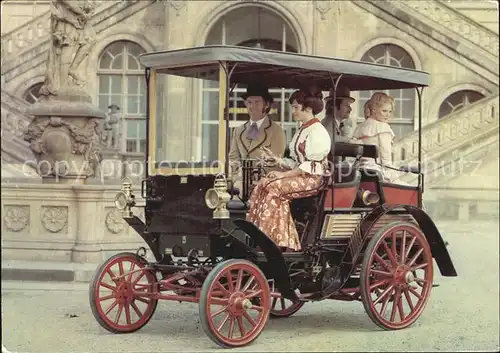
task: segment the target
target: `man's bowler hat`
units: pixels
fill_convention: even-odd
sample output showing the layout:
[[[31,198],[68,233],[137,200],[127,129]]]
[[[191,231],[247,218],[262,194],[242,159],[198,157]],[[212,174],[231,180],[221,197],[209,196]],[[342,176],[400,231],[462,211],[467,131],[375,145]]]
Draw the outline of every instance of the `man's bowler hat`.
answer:
[[[250,84],[247,88],[246,93],[242,94],[241,96],[243,100],[245,100],[249,97],[254,96],[259,96],[263,98],[264,100],[270,104],[272,104],[273,100],[273,98],[269,92],[268,87],[264,85],[260,84]]]

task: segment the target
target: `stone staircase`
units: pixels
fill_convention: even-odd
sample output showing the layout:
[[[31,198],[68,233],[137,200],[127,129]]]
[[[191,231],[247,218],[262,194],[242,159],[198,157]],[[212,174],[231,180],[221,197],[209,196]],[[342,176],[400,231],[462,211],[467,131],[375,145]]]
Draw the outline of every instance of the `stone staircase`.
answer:
[[[440,0],[415,0],[401,1],[379,0],[367,0],[365,1],[353,1],[359,6],[406,32],[446,56],[462,64],[483,79],[498,85],[499,72],[498,63],[499,38],[498,34],[476,22]]]
[[[427,188],[459,175],[466,174],[476,167],[475,161],[480,161],[498,145],[499,137],[499,93],[484,98],[433,123],[426,125],[422,130],[422,168],[425,173],[425,184]],[[393,143],[393,159],[396,164],[405,164],[416,165],[418,158],[418,130]],[[416,179],[414,175],[409,174],[405,176],[405,181],[413,183]]]
[[[29,105],[25,100],[16,97],[2,89],[1,94],[1,151],[2,173],[2,179],[7,178],[12,178],[35,177],[37,176],[33,168],[23,162],[36,159],[29,148],[29,144],[23,139],[24,129],[31,123],[31,118],[26,114],[26,110]]]
[[[47,12],[18,28],[6,34],[1,37],[2,44],[1,69],[3,82],[7,83],[11,80],[19,75],[25,74],[33,69],[45,64],[50,43],[49,40],[50,12]],[[124,1],[101,1],[90,21],[97,34],[152,4],[155,0],[128,0]]]

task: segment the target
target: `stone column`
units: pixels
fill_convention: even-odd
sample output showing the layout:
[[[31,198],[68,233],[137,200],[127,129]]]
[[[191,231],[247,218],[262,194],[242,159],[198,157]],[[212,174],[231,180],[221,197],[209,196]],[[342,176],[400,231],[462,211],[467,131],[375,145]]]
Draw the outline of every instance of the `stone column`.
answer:
[[[72,261],[78,263],[100,263],[103,259],[102,247],[100,246],[101,238],[104,233],[104,210],[103,206],[105,188],[100,185],[75,185],[71,188],[75,194],[76,200],[76,206],[77,232],[75,245],[72,250]]]

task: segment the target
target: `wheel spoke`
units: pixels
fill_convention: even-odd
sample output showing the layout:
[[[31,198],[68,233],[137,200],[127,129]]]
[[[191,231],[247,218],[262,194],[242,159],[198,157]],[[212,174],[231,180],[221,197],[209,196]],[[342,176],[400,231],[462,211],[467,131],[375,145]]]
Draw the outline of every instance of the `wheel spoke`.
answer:
[[[393,274],[388,272],[377,270],[373,270],[372,268],[371,273],[381,276],[385,277],[390,278],[394,275]]]
[[[241,291],[244,292],[249,291],[247,290],[251,287],[250,286],[255,280],[256,279],[254,275],[252,275],[248,280],[244,287],[243,287]],[[256,282],[255,285],[257,284]]]
[[[243,278],[243,270],[241,269],[239,269],[237,277],[236,288],[235,286],[235,291],[239,291],[240,290]]]
[[[116,299],[110,306],[104,314],[106,317],[116,306],[117,304],[118,306],[118,302]]]
[[[226,312],[226,314],[224,318],[221,323],[217,329],[217,331],[219,331],[220,332],[227,321],[230,317],[230,313],[228,312]]]
[[[115,281],[115,277],[116,277],[114,273],[111,269],[112,268],[107,268],[106,271],[106,273],[110,276],[111,280]]]
[[[246,298],[251,298],[261,295],[263,291],[262,289],[255,291],[245,295]]]
[[[390,292],[390,294],[386,296],[382,304],[381,310],[380,311],[380,315],[383,317],[385,317],[385,313],[390,299],[393,291],[393,288]]]
[[[426,262],[421,264],[420,264],[413,267],[412,266],[410,270],[413,271],[414,271],[425,268],[426,266],[427,268],[428,263]]]
[[[252,328],[256,326],[257,326],[257,324],[250,316],[246,310],[245,312],[244,310],[243,315],[252,326]]]
[[[425,250],[422,248],[420,248],[416,254],[414,256],[409,262],[407,265],[407,266],[411,267],[418,258],[422,253]]]
[[[133,273],[132,273],[135,268],[135,264],[136,266],[135,262],[131,262],[131,267],[130,265],[129,273],[127,281],[129,281],[130,282],[132,278]]]
[[[398,265],[398,264],[394,254],[392,252],[385,241],[386,240],[382,240],[382,245],[390,260],[394,268],[395,267]]]
[[[409,306],[411,311],[415,310],[414,309],[414,306],[410,295],[408,289],[409,288],[404,288],[404,290],[403,291],[407,302]]]
[[[376,259],[377,263],[381,264],[384,267],[388,270],[391,271],[392,268],[387,263],[379,254],[375,253],[374,254],[374,258]]]
[[[398,254],[396,246],[396,241],[397,241],[396,237],[396,233],[394,230],[391,235],[391,247],[392,253],[397,261],[397,254]]]
[[[131,303],[131,305],[135,312],[139,318],[143,315],[140,310],[136,303],[135,302],[135,298]]]
[[[129,326],[131,323],[130,307],[131,306],[127,303],[124,304],[125,308],[125,311],[126,321]]]
[[[97,300],[101,301],[99,302],[103,301],[117,297],[113,294],[111,294],[106,296],[101,297]]]
[[[373,305],[374,304],[375,305],[377,304],[394,289],[394,285],[392,284],[374,301]]]
[[[212,319],[217,316],[221,314],[222,313],[226,312],[226,311],[228,308],[228,306],[224,306],[224,307],[216,311],[215,313],[211,314]]]
[[[402,298],[402,293],[399,289],[398,296],[395,300],[396,301],[397,299],[397,306],[401,322],[404,321],[405,317],[403,305]]]
[[[397,287],[393,296],[392,310],[391,311],[390,321],[393,322],[395,321],[395,318],[397,306],[398,297],[399,299],[400,289],[398,288]]]
[[[140,275],[131,283],[133,287],[134,285],[134,288],[137,284],[142,278],[143,277],[145,276],[146,272],[147,271],[142,271]]]
[[[422,297],[421,294],[416,291],[413,287],[408,287],[408,290],[418,298],[419,300],[423,298]]]
[[[210,297],[210,304],[217,305],[227,306],[229,303],[229,298],[216,298],[212,297],[211,299]]]
[[[370,286],[370,291],[376,290],[380,291],[379,287],[383,286],[388,284],[388,279],[384,279],[376,282]]]
[[[234,316],[232,316],[230,317],[229,328],[228,337],[231,338],[233,338],[234,332],[234,322],[235,320]]]
[[[235,290],[231,271],[230,269],[227,273],[226,271],[225,277],[228,283],[228,289],[230,293],[233,293]]]
[[[102,286],[113,291],[114,292],[116,292],[117,288],[116,287],[103,282],[100,282],[100,286]]]
[[[414,235],[411,240],[410,243],[407,248],[405,254],[405,259],[407,259],[411,250],[413,247],[416,240],[416,236]]]
[[[401,251],[400,255],[400,259],[401,263],[405,263],[405,259],[406,259],[405,255],[406,247],[406,230],[403,230],[402,233]]]
[[[117,324],[118,324],[120,318],[123,310],[124,305],[120,303],[119,306],[117,313],[115,317],[114,323]]]
[[[238,327],[240,331],[241,337],[245,336],[246,332],[244,328],[243,322],[242,320],[242,316],[238,316],[237,319]]]
[[[118,263],[119,271],[119,275],[120,277],[124,275],[123,261],[119,261]]]
[[[216,286],[220,289],[222,290],[224,296],[229,297],[231,295],[227,289],[219,282],[216,282]]]

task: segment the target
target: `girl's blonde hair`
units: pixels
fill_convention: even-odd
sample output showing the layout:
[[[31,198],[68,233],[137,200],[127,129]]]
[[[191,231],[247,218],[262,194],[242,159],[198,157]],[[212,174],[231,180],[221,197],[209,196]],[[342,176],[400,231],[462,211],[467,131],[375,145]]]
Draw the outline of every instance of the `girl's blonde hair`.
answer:
[[[384,104],[389,103],[391,104],[393,112],[395,108],[395,101],[393,97],[386,94],[382,92],[375,92],[369,100],[365,103],[364,108],[364,113],[365,119],[369,118],[371,116],[374,106],[378,106],[379,107]]]

